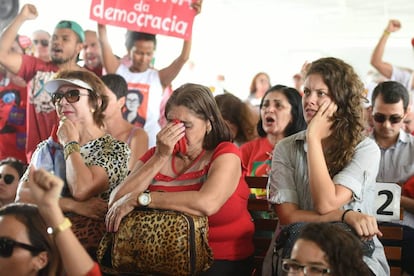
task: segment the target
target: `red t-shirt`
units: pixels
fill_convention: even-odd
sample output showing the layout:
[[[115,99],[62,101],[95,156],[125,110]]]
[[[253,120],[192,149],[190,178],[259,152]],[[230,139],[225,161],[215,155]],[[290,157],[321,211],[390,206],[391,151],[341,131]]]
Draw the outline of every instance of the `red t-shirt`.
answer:
[[[88,276],[101,276],[102,274],[99,267],[98,263],[95,262],[93,268],[85,275]]]
[[[48,138],[54,125],[58,123],[58,118],[53,104],[51,101],[51,94],[44,89],[44,84],[48,81],[52,79],[55,74],[59,69],[56,65],[50,62],[45,62],[38,58],[26,55],[23,55],[22,65],[18,73],[18,75],[28,82],[27,91],[28,97],[26,113],[26,124],[27,128],[26,143],[26,148],[27,160],[29,161],[33,152],[36,148],[37,144]]]
[[[406,181],[402,187],[402,195],[412,198],[414,198],[414,176],[412,176]]]
[[[254,225],[247,207],[247,203],[250,192],[244,179],[245,173],[244,167],[243,172],[236,190],[216,214],[209,216],[209,244],[212,249],[215,260],[242,260],[252,255],[254,251],[253,239],[254,229]],[[182,186],[172,186],[150,185],[149,190],[154,191],[162,190],[166,192],[189,191],[194,191],[200,189],[208,173],[210,165],[218,156],[227,153],[233,153],[240,157],[239,149],[233,143],[227,142],[222,142],[216,148],[208,165],[201,170],[182,174],[177,178],[187,180],[194,179],[194,184]],[[139,159],[145,163],[155,153],[155,148],[152,148]],[[172,181],[175,179],[168,176],[158,174],[154,179],[161,178],[165,181]]]
[[[265,136],[261,138],[258,138],[241,145],[240,149],[242,158],[242,162],[247,169],[247,175],[254,176],[265,176],[269,175],[270,171],[271,163],[271,158],[274,147]]]

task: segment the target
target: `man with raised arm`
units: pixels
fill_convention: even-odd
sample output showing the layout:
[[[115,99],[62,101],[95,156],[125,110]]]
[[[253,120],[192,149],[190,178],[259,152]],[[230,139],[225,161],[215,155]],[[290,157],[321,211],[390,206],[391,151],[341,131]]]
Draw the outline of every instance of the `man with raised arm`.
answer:
[[[47,139],[50,135],[54,125],[58,123],[58,119],[53,105],[51,101],[51,96],[48,92],[44,90],[44,83],[51,79],[56,72],[65,69],[71,70],[80,68],[77,63],[79,54],[83,47],[83,43],[85,38],[83,30],[79,24],[73,21],[62,20],[56,26],[51,39],[50,52],[51,61],[47,62],[35,57],[17,53],[10,53],[9,50],[20,28],[26,21],[36,19],[38,15],[38,11],[34,5],[27,4],[22,7],[20,12],[13,20],[0,36],[0,64],[12,73],[16,74],[32,84],[28,89],[28,104],[26,112],[27,133],[26,144],[26,152],[28,163],[32,154],[38,143]]]

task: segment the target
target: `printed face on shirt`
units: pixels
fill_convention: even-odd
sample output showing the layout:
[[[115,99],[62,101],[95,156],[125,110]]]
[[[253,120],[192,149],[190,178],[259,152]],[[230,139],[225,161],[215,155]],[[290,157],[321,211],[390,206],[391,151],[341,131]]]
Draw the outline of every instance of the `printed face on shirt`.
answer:
[[[278,91],[274,91],[267,94],[263,100],[263,104],[260,111],[260,115],[262,119],[262,126],[264,131],[269,135],[284,135],[285,130],[288,125],[292,120],[291,110],[291,106],[286,96],[282,93]]]
[[[322,76],[318,74],[311,74],[304,80],[304,94],[302,98],[302,102],[304,117],[307,124],[308,124],[317,112],[322,104],[325,102],[329,103],[332,102],[331,94],[327,86],[324,82]]]
[[[406,114],[403,107],[403,102],[401,99],[398,103],[390,104],[384,102],[381,93],[376,98],[373,104],[372,112],[374,127],[374,133],[376,138],[385,139],[397,139],[400,129],[403,127]],[[400,121],[396,123],[392,123],[393,118],[400,118]],[[386,118],[385,122],[378,122],[378,118],[376,121],[376,117],[381,119]]]
[[[129,92],[126,96],[125,105],[127,109],[131,112],[137,112],[138,109],[140,105],[140,98],[138,94],[134,92]]]

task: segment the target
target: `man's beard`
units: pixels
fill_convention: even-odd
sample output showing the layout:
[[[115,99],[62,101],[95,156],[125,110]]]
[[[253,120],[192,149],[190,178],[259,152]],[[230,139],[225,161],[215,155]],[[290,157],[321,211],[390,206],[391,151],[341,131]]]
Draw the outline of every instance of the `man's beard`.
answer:
[[[68,63],[70,60],[69,58],[65,59],[61,58],[56,58],[52,57],[52,62],[57,65],[60,65]]]
[[[61,58],[53,57],[52,55],[51,59],[54,64],[59,65],[65,64],[70,62],[73,57],[68,58],[64,59],[66,58]],[[77,57],[79,56],[78,54]]]

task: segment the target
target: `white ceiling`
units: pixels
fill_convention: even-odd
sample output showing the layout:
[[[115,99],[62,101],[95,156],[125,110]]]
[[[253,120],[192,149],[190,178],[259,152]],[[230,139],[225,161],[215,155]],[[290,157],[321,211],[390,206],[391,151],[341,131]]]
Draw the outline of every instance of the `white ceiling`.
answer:
[[[189,72],[185,69],[176,82],[197,81],[212,84],[217,74],[225,74],[228,89],[244,98],[252,77],[258,71],[266,71],[272,76],[272,83],[283,83],[291,86],[291,76],[298,71],[305,60],[312,60],[321,56],[333,55],[344,59],[353,65],[362,76],[370,69],[369,61],[370,55],[389,19],[393,17],[402,21],[402,29],[390,37],[386,50],[385,59],[404,66],[414,67],[414,57],[411,45],[411,39],[414,35],[414,0],[204,0],[202,13],[195,20],[193,31],[193,48],[191,58],[195,63],[197,72]],[[21,31],[30,32],[34,27],[52,29],[59,19],[70,19],[79,21],[85,29],[95,28],[95,23],[88,20],[90,0],[20,0],[20,5],[30,2],[38,6],[39,18],[31,24],[25,23]],[[167,64],[179,53],[182,44],[178,39],[160,37],[156,57],[156,66],[160,68]],[[124,52],[123,35],[125,30],[113,28],[114,48],[121,56]]]

